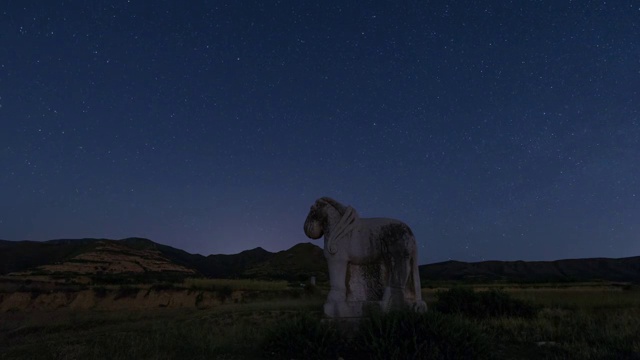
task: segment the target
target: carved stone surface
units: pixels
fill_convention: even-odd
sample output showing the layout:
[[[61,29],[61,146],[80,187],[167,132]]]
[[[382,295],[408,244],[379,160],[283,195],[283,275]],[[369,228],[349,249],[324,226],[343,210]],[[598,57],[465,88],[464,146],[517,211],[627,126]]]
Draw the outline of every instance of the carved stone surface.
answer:
[[[324,255],[328,262],[331,287],[323,310],[327,316],[335,318],[359,317],[369,308],[387,310],[410,307],[417,311],[426,311],[426,305],[421,297],[416,241],[410,228],[400,221],[386,218],[361,218],[352,207],[343,205],[327,196],[317,200],[311,208],[304,225],[305,234],[312,239],[320,239],[324,234]]]

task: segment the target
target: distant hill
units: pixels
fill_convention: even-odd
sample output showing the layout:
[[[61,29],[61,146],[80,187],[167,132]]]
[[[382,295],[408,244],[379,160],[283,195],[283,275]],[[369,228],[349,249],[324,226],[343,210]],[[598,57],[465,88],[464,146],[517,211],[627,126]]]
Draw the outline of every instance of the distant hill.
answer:
[[[182,250],[141,238],[128,238],[120,240],[100,239],[60,239],[41,242],[31,241],[8,241],[0,240],[0,275],[4,274],[24,272],[32,274],[60,274],[91,275],[105,281],[113,278],[119,273],[133,275],[136,280],[167,278],[166,273],[187,276],[203,276],[215,278],[246,278],[287,280],[291,281],[316,276],[319,281],[327,279],[327,266],[321,249],[309,243],[298,244],[288,250],[272,253],[259,247],[236,254],[203,256],[198,254],[191,254]]]
[[[204,255],[193,254],[143,238],[129,238],[120,240],[98,239],[63,239],[40,242],[28,241],[0,241],[0,274],[4,274],[29,271],[33,273],[98,274],[102,277],[117,277],[119,273],[135,273],[146,278],[154,278],[155,274],[172,274],[178,276],[204,276],[216,278],[246,278],[297,281],[313,276],[319,281],[327,281],[328,267],[321,248],[311,243],[298,244],[287,250],[274,253],[258,248],[231,255]],[[599,258],[550,261],[488,261],[471,263],[450,261],[420,266],[421,282],[442,281],[489,282],[495,281],[516,282],[555,282],[600,280],[640,282],[640,256],[618,259]]]
[[[199,254],[193,254],[168,246],[154,243],[157,249],[163,253],[166,257],[177,264],[192,268],[204,276],[214,278],[239,278],[245,270],[250,268],[271,258],[274,254],[259,247],[251,250],[246,250],[237,254],[226,255],[222,254],[204,256]]]
[[[517,282],[557,282],[602,280],[613,281],[624,281],[635,282],[640,281],[640,256],[616,259],[604,258],[572,259],[552,261],[487,261],[471,263],[456,261],[450,261],[420,266],[420,272],[422,281],[469,281],[481,282],[494,281]]]
[[[99,241],[105,239],[77,239],[75,240],[54,240],[42,242],[30,241],[8,241],[0,240],[0,274],[5,274],[34,268],[43,265],[58,263],[74,256],[94,249]]]
[[[261,279],[271,279],[276,278],[291,281],[300,281],[305,280],[314,275],[318,281],[328,281],[328,268],[326,259],[324,257],[323,250],[319,247],[310,243],[300,243],[287,250],[276,253],[267,260],[249,267],[242,272],[243,277]]]
[[[90,278],[93,283],[134,283],[178,280],[190,276],[197,276],[197,270],[177,264],[163,255],[152,241],[144,239],[133,238],[119,241],[105,239],[55,240],[43,242],[24,241],[20,242],[0,242],[0,263],[2,267],[3,274],[8,273],[19,276],[52,276],[58,278],[66,278],[70,276]]]

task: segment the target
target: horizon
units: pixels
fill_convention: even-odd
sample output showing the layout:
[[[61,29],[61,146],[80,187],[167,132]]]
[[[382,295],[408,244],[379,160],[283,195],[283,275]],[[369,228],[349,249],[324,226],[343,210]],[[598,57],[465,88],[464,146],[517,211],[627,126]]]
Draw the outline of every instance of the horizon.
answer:
[[[245,249],[235,253],[214,253],[206,254],[190,252],[175,246],[158,242],[148,238],[133,236],[119,239],[101,238],[90,237],[80,238],[60,238],[44,240],[9,240],[0,238],[0,241],[21,242],[39,242],[62,241],[89,240],[95,240],[100,241],[104,240],[111,241],[120,241],[132,239],[137,239],[149,241],[159,245],[168,246],[178,250],[184,251],[192,255],[199,255],[205,257],[219,255],[236,255],[245,252],[260,249],[272,253],[284,252],[292,249],[292,248],[302,244],[310,244],[323,250],[323,246],[313,243],[318,241],[311,240],[306,242],[301,242],[293,245],[288,248],[279,250],[268,250],[261,246],[253,247],[255,248]],[[640,257],[640,254],[621,257],[598,257],[576,258],[565,258],[545,260],[540,260],[534,259],[530,260],[514,259],[507,260],[501,259],[488,259],[468,261],[457,259],[449,259],[431,262],[420,263],[419,266],[449,262],[450,261],[468,263],[493,262],[552,262],[570,260],[608,259],[620,259]]]

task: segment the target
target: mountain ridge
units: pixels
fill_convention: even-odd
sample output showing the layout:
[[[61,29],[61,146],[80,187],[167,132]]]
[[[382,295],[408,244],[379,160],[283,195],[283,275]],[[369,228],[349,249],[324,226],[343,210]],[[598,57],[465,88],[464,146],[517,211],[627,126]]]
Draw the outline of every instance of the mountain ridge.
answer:
[[[286,250],[272,253],[260,247],[243,251],[237,254],[214,254],[206,255],[194,254],[144,238],[135,237],[117,240],[88,238],[78,239],[57,239],[40,242],[27,240],[19,241],[0,240],[0,275],[33,269],[57,269],[51,265],[72,261],[76,263],[96,260],[98,247],[107,244],[118,245],[111,251],[120,252],[120,261],[125,253],[135,257],[135,251],[142,251],[139,257],[156,257],[156,261],[165,265],[141,267],[147,270],[172,268],[168,263],[173,263],[180,273],[217,278],[237,278],[272,279],[295,281],[314,276],[320,281],[326,281],[328,271],[322,248],[309,242],[297,244]],[[620,258],[563,259],[550,261],[503,261],[495,260],[476,262],[467,262],[452,260],[419,266],[423,284],[434,281],[509,282],[555,282],[599,280],[635,282],[640,281],[640,256]],[[128,262],[141,263],[133,258]]]
[[[501,261],[495,260],[476,262],[464,262],[452,260],[420,266],[421,279],[448,281],[452,280],[483,281],[551,282],[566,281],[586,281],[597,280],[620,281],[640,281],[640,256],[620,258],[602,258],[564,259],[549,261]]]

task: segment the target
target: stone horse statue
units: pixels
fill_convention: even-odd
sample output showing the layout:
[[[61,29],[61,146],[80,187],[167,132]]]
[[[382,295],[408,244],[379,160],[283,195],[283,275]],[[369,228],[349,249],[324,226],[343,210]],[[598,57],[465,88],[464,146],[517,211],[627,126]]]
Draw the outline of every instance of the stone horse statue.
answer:
[[[304,232],[310,239],[318,239],[324,235],[324,255],[328,262],[330,281],[330,291],[323,309],[328,317],[361,317],[365,306],[379,306],[383,311],[409,307],[417,311],[426,311],[426,305],[421,297],[421,290],[417,259],[417,248],[414,236],[410,228],[401,221],[384,218],[360,218],[355,209],[350,206],[345,206],[328,197],[322,197],[312,205],[304,225]]]

